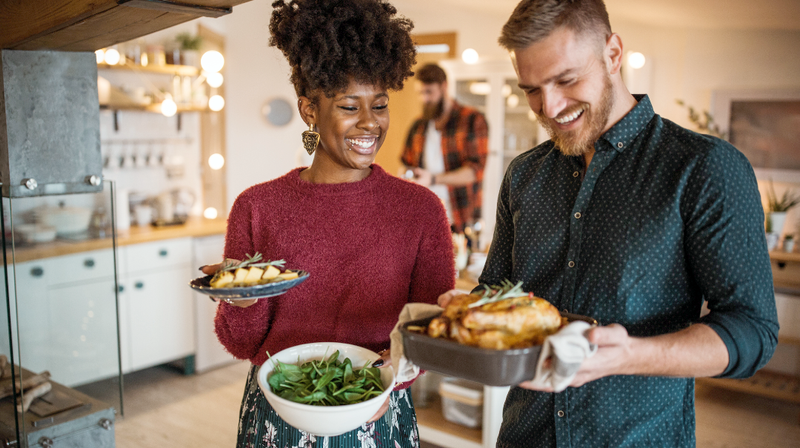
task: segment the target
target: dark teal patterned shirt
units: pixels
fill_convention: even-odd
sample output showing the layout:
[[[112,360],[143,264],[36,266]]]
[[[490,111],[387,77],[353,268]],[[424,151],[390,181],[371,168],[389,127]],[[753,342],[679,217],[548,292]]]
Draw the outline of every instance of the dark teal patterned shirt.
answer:
[[[637,96],[638,104],[594,144],[596,152],[585,174],[582,157],[565,157],[548,141],[517,157],[508,168],[499,194],[496,229],[481,284],[499,284],[501,280],[524,281],[524,289],[548,300],[560,309],[593,317],[603,324],[620,323],[633,336],[643,337],[675,332],[700,321],[711,327],[726,344],[731,361],[721,377],[750,377],[771,358],[777,341],[778,328],[769,257],[765,241],[763,212],[753,169],[741,153],[723,140],[689,131],[655,114],[648,98]],[[695,445],[694,379],[613,375],[557,394],[512,388],[506,400],[498,447],[691,447]],[[711,312],[700,317],[704,300]]]

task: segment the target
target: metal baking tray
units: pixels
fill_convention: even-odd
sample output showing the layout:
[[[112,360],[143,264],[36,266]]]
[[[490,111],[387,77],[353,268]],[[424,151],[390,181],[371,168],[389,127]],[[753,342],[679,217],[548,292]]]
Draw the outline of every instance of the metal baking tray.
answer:
[[[408,330],[409,326],[427,327],[434,317],[407,322],[400,329],[405,357],[420,368],[446,375],[465,379],[491,386],[511,386],[533,379],[541,346],[533,346],[521,349],[498,350],[467,346],[451,340],[433,337]],[[570,321],[582,320],[593,325],[599,324],[591,317],[568,313],[561,314]]]

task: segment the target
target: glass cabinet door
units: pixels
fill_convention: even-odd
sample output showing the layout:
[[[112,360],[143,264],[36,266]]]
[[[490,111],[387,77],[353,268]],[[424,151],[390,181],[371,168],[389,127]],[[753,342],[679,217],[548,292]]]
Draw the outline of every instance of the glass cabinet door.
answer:
[[[0,434],[9,443],[13,439],[22,447],[38,441],[38,430],[73,419],[82,412],[93,413],[109,408],[122,412],[122,381],[120,369],[115,242],[113,215],[113,184],[107,181],[102,192],[25,198],[2,198],[4,256],[3,289],[3,317],[0,321],[0,365],[7,358],[9,367],[0,372],[0,387],[14,379],[48,375],[49,391],[34,400],[34,387],[24,388],[22,393],[0,399],[0,428],[16,428],[16,435]],[[24,412],[14,411],[19,404],[25,404]]]

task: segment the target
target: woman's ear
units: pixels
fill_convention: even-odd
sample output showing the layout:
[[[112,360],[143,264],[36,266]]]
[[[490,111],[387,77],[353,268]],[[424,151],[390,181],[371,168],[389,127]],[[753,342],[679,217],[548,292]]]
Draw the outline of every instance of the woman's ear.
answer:
[[[307,124],[317,124],[316,108],[316,104],[309,98],[305,96],[300,96],[298,100],[298,110],[303,121]]]

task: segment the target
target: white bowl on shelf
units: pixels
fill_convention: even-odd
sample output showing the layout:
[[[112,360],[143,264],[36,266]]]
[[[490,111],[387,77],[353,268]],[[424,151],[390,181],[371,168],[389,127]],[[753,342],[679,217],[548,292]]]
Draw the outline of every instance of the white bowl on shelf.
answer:
[[[22,224],[15,227],[14,229],[18,236],[23,242],[32,243],[40,243],[53,241],[56,237],[56,228],[50,226],[38,224]]]
[[[258,383],[270,404],[278,415],[291,426],[318,436],[333,436],[342,434],[358,428],[375,415],[388,397],[395,385],[394,374],[392,366],[381,368],[381,380],[385,390],[382,394],[360,403],[337,406],[320,406],[297,403],[280,397],[273,393],[267,380],[269,375],[274,369],[276,360],[289,364],[298,365],[310,360],[319,360],[331,355],[337,350],[339,351],[339,361],[349,357],[354,368],[359,368],[380,358],[378,354],[364,348],[349,344],[329,342],[320,342],[300,345],[286,349],[274,355],[261,366],[258,375]]]
[[[88,231],[92,213],[92,209],[81,207],[43,207],[35,211],[36,221],[47,226],[54,227],[58,236],[77,234]]]

